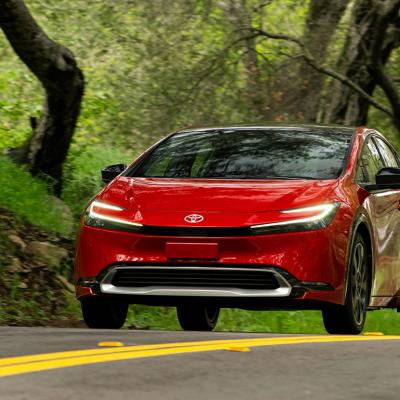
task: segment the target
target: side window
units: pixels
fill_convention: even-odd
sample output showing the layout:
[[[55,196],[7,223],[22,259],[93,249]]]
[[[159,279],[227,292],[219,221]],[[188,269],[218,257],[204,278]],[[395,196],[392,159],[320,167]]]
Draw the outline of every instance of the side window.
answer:
[[[398,160],[396,156],[393,152],[391,148],[382,140],[378,138],[374,138],[375,141],[384,160],[385,166],[388,167],[393,167],[398,168],[399,166]]]
[[[358,183],[375,183],[375,177],[378,171],[385,166],[383,161],[381,158],[377,148],[371,138],[366,141],[363,149],[358,167],[357,174],[356,178]]]

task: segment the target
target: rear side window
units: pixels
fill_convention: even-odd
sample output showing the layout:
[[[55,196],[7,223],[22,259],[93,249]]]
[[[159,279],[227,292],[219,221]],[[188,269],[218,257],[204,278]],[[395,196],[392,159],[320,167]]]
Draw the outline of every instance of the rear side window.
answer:
[[[132,172],[132,176],[167,178],[264,179],[285,178],[334,179],[338,177],[343,169],[353,132],[329,131],[330,130],[281,128],[282,129],[226,129],[179,133],[174,135],[162,143]]]
[[[369,138],[366,142],[363,149],[361,156],[360,163],[357,172],[357,182],[362,183],[375,183],[375,177],[377,173],[381,168],[385,167],[384,163],[379,153],[378,149],[373,142],[372,138]]]
[[[391,167],[398,168],[399,166],[398,158],[397,157],[392,150],[389,145],[379,138],[375,137],[377,138],[374,139],[376,143],[384,161],[386,167]]]

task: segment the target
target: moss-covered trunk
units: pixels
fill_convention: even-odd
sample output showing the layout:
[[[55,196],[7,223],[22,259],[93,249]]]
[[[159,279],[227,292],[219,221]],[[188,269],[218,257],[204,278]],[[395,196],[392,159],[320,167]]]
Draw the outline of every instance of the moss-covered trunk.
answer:
[[[77,65],[73,54],[65,47],[51,40],[44,32],[36,22],[22,0],[1,0],[0,25],[13,48],[20,58],[41,82],[45,91],[45,102],[42,115],[38,124],[33,120],[32,126],[34,130],[32,137],[23,152],[21,160],[29,164],[33,173],[43,173],[55,179],[55,191],[60,194],[62,182],[62,165],[66,157],[79,114],[84,85],[83,74]]]

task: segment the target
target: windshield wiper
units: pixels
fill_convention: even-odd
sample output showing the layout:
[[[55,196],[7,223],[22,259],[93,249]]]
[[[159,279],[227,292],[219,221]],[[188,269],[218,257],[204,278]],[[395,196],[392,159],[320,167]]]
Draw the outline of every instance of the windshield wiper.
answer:
[[[317,180],[317,178],[315,178],[307,176],[272,176],[264,176],[244,175],[225,175],[227,176],[217,177],[212,177],[214,180],[215,178],[222,179],[243,179],[264,180],[298,180],[302,179],[307,180]]]
[[[313,177],[307,176],[271,176],[266,178],[276,179],[293,180],[297,180],[301,179],[308,180],[316,180],[318,179]]]
[[[237,175],[215,176],[206,176],[208,177],[200,176],[172,176],[154,175],[149,176],[142,176],[148,178],[164,178],[191,179],[232,179],[267,180],[301,180],[299,179],[308,180],[316,180],[319,178],[315,178],[307,176],[264,176],[242,175]]]

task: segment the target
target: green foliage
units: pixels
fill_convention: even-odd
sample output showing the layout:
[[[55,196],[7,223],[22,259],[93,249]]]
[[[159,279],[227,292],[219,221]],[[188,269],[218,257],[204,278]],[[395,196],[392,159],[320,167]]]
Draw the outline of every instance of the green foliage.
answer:
[[[228,331],[230,330],[247,332],[271,332],[294,333],[326,333],[322,321],[322,317],[320,311],[258,311],[250,312],[242,310],[232,309],[223,310],[220,321],[217,328],[223,331]]]
[[[14,212],[31,223],[45,229],[65,234],[71,233],[72,221],[71,215],[67,206],[54,197],[49,195],[49,190],[51,187],[51,183],[34,177],[26,170],[17,166],[4,157],[0,157],[0,207],[4,207]]]
[[[88,200],[99,191],[103,185],[100,178],[100,173],[101,169],[108,165],[119,163],[128,163],[132,160],[135,153],[127,150],[123,151],[106,144],[96,144],[92,146],[88,146],[79,151],[76,148],[78,144],[74,144],[73,148],[65,165],[64,188],[62,198],[68,205],[76,218],[78,218]]]
[[[251,332],[284,333],[325,334],[326,332],[323,325],[321,312],[317,311],[248,311],[236,309],[222,309],[220,315],[216,330],[221,331]],[[176,330],[181,329],[177,320],[175,309],[168,307],[152,307],[135,305],[130,307],[127,322],[125,326],[129,328],[152,329],[161,329]],[[400,334],[400,315],[394,310],[383,310],[379,311],[368,312],[367,317],[367,322],[363,332],[379,332],[396,335]]]
[[[82,146],[101,143],[106,140],[121,149],[127,146],[140,151],[169,131],[188,125],[249,122],[258,118],[245,96],[246,77],[243,67],[243,47],[235,43],[236,35],[231,33],[237,28],[230,15],[229,8],[209,1],[187,0],[118,1],[76,0],[73,5],[60,0],[27,0],[26,4],[47,34],[56,41],[65,45],[74,52],[85,75],[86,87],[82,110],[74,140],[78,152]],[[42,103],[43,92],[39,84],[13,52],[5,38],[0,38],[0,47],[4,55],[0,61],[0,148],[17,146],[24,142],[30,135],[29,116],[38,116]],[[273,27],[295,29],[301,33],[303,19],[307,9],[307,1],[285,2],[274,2],[259,14],[254,14],[254,26],[261,24],[261,16],[268,12]],[[266,58],[260,61],[263,82],[273,71],[274,65],[285,57],[279,53],[288,47],[281,43],[269,42],[262,45]],[[247,7],[250,11],[258,2],[254,0],[247,0]]]
[[[14,250],[14,246],[13,245],[9,240],[7,236],[3,233],[4,227],[0,220],[0,254],[8,254],[9,252]],[[7,263],[4,257],[0,257],[0,279],[1,279],[5,268]]]
[[[38,116],[41,109],[41,102],[40,93],[36,96],[38,84],[37,80],[28,71],[21,63],[6,42],[0,39],[0,51],[2,51],[2,63],[0,60],[0,150],[9,147],[14,147],[19,145],[27,140],[32,131],[29,122],[29,116]],[[20,68],[13,68],[12,65],[18,65]]]
[[[207,0],[154,0],[150,1],[130,0],[109,1],[101,0],[76,0],[73,4],[60,0],[26,0],[27,5],[39,23],[49,36],[73,51],[85,75],[86,86],[82,110],[75,136],[71,157],[88,145],[100,144],[106,141],[122,151],[127,147],[138,152],[168,132],[181,126],[259,121],[262,117],[252,106],[246,93],[247,79],[244,60],[247,51],[237,39],[243,32],[232,14],[229,2],[214,2]],[[41,109],[43,92],[40,85],[15,54],[4,37],[0,37],[0,48],[2,55],[0,62],[0,148],[18,146],[30,136],[29,116],[38,116]],[[258,0],[240,2],[250,16],[253,28],[265,28],[272,32],[285,32],[301,38],[310,0],[276,0],[261,8]],[[263,54],[258,57],[263,96],[266,103],[275,102],[275,94],[269,92],[269,83],[278,77],[282,63],[288,62],[287,54],[297,55],[297,46],[283,41],[257,40],[256,50]],[[350,13],[346,13],[329,50],[328,62],[333,65],[341,50]],[[391,123],[385,115],[372,111],[372,124],[385,127],[388,132]],[[398,54],[388,63],[391,75],[398,76]]]

